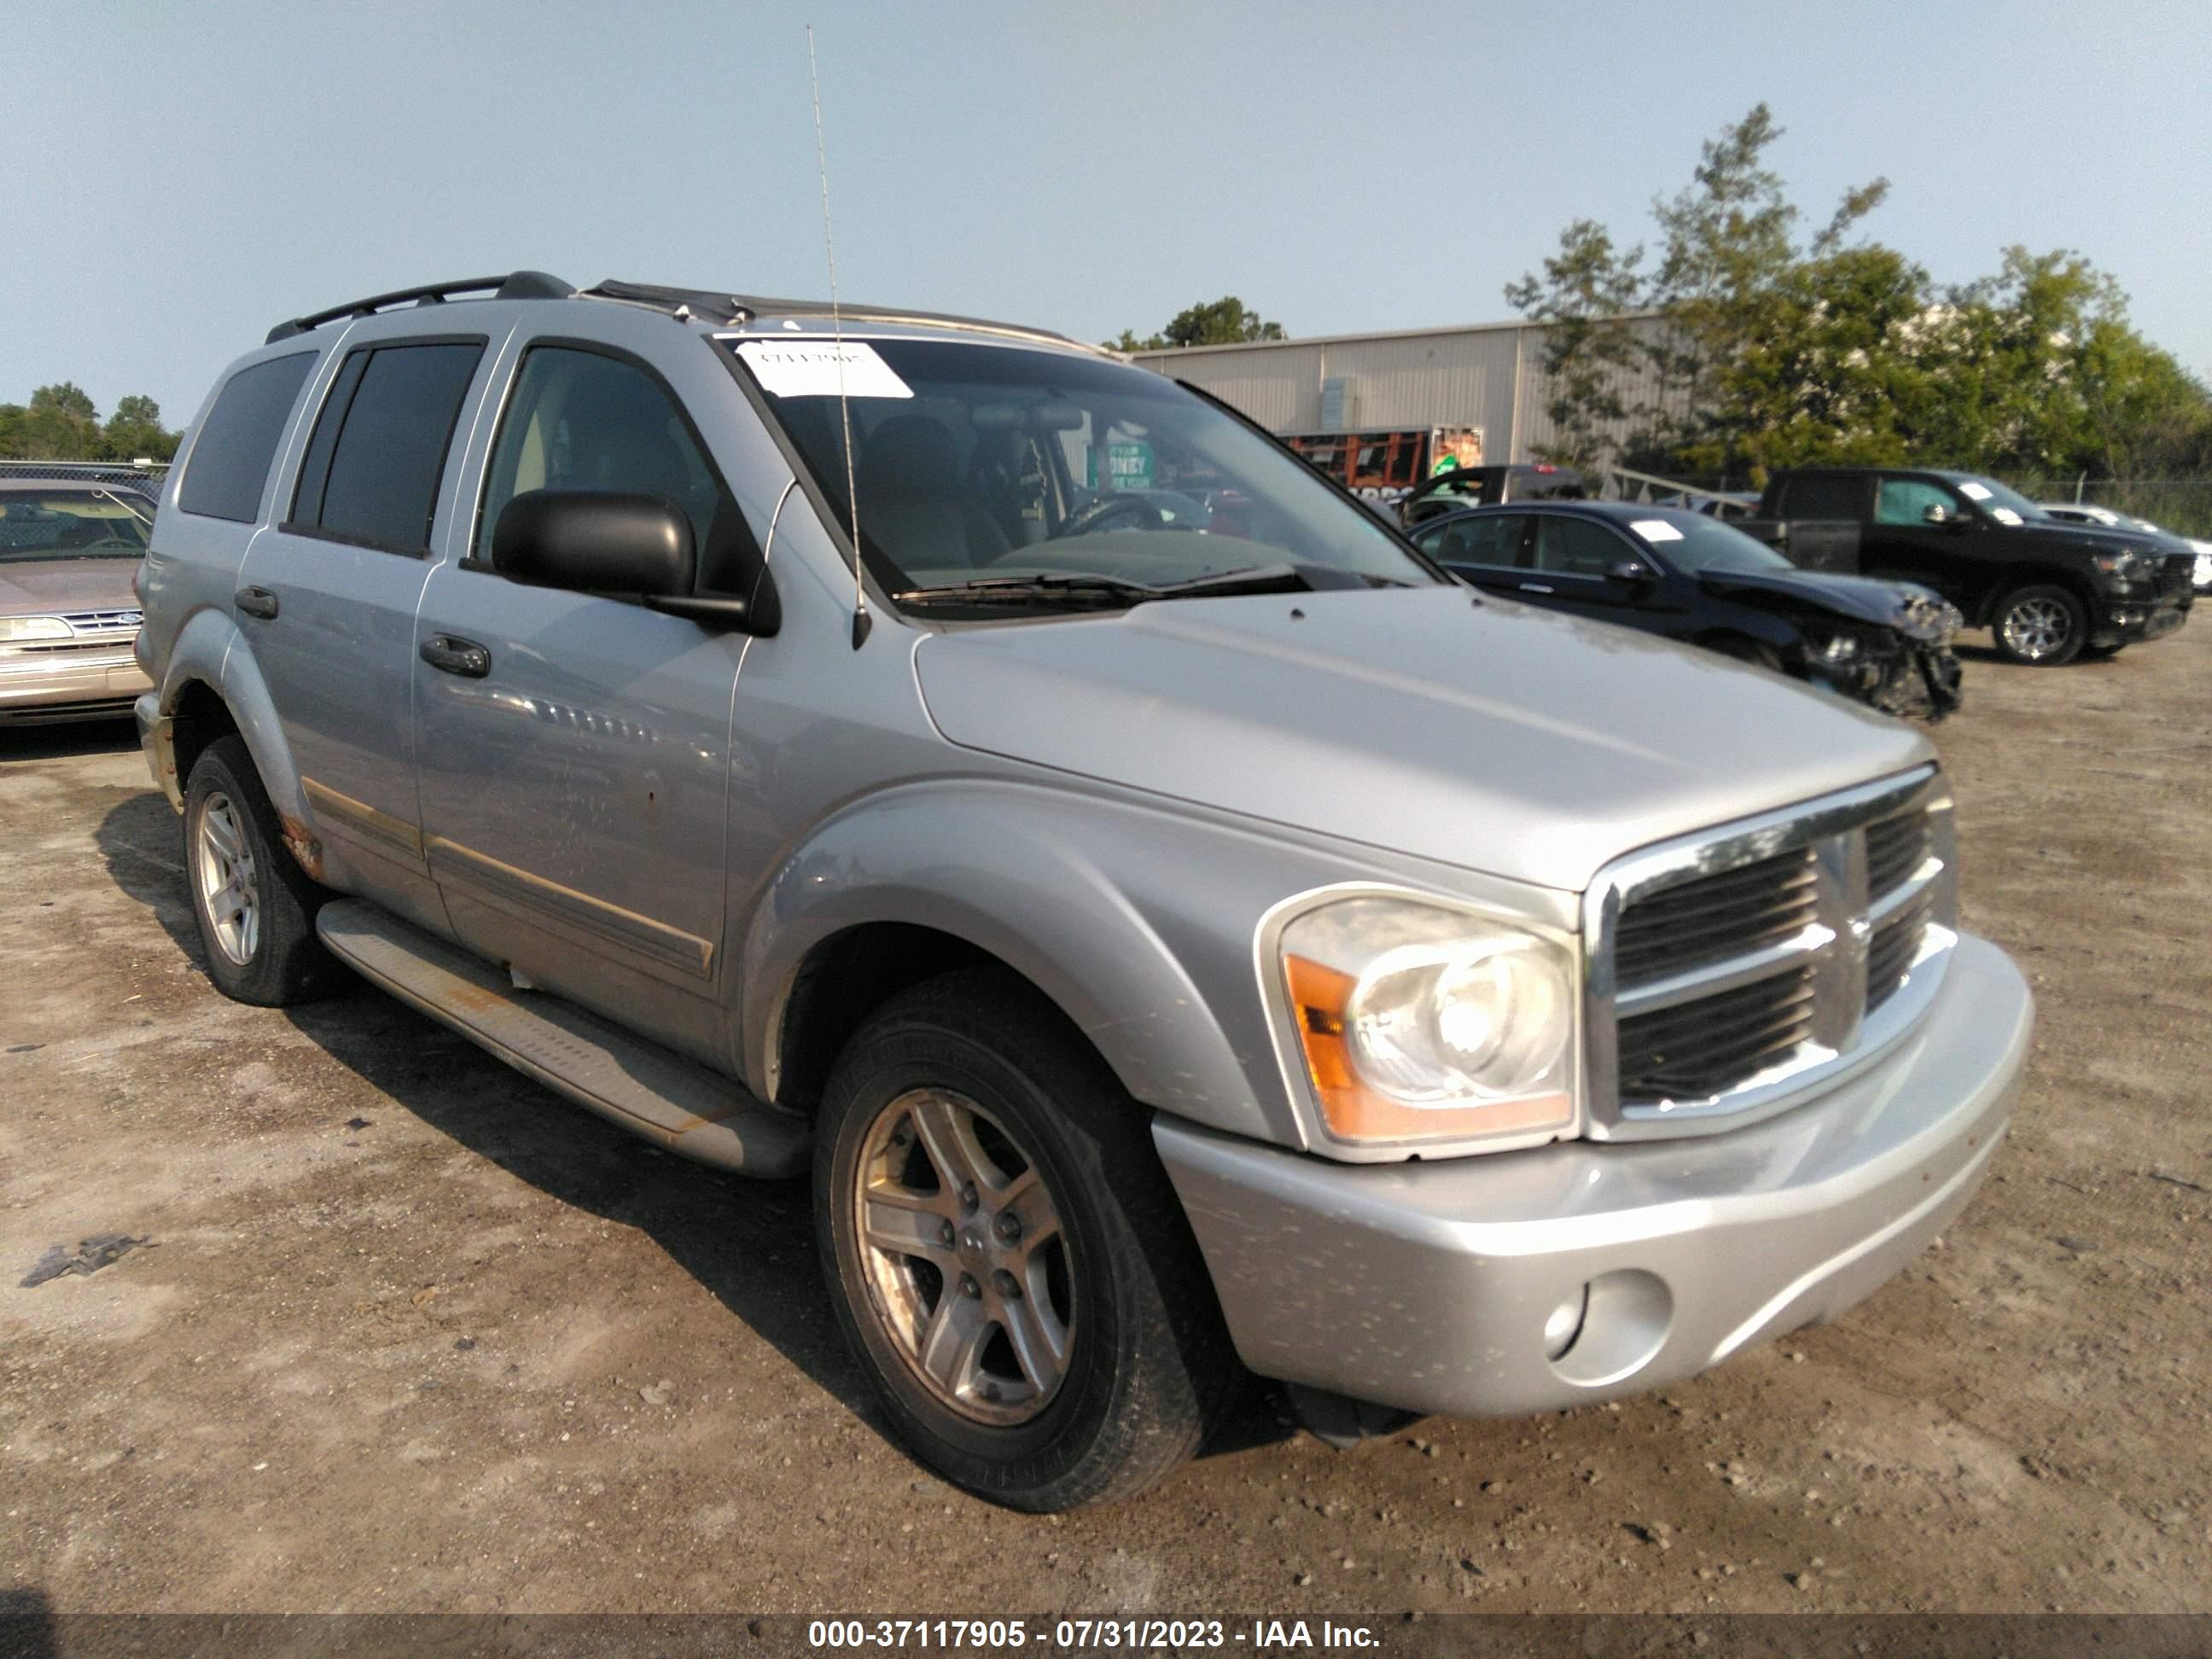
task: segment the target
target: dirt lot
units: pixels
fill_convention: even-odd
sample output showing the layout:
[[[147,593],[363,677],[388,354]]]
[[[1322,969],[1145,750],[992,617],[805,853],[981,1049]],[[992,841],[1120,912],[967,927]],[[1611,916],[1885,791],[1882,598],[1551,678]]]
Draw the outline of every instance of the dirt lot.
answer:
[[[1022,1611],[2211,1609],[2212,1114],[2212,611],[2176,640],[2058,672],[1970,662],[1967,711],[1937,733],[1960,797],[1968,923],[2012,949],[2037,981],[2042,1022],[2026,1097],[1993,1182],[1940,1249],[1852,1315],[1657,1396],[1522,1423],[1432,1422],[1347,1455],[1289,1434],[1258,1404],[1230,1445],[1135,1504],[1052,1521],[1003,1514],[927,1479],[884,1436],[827,1316],[801,1188],[747,1185],[647,1150],[368,988],[290,1015],[228,1004],[204,980],[181,890],[177,829],[125,730],[0,734],[0,821],[12,875],[0,939],[0,1587],[58,1610],[720,1610],[984,1614]],[[95,1275],[16,1286],[48,1247],[106,1232],[152,1240]]]

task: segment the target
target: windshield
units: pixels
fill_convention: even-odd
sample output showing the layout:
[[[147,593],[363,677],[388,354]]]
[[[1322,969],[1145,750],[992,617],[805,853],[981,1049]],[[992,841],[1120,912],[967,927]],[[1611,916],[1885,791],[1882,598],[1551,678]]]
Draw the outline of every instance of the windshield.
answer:
[[[153,503],[122,492],[45,492],[0,490],[0,562],[104,556],[138,558],[146,551],[146,520],[153,517]]]
[[[2042,520],[2047,517],[2042,508],[2025,495],[1995,480],[1984,477],[1954,478],[1954,484],[1960,493],[2001,523],[2013,526],[2026,520]]]
[[[1795,568],[1791,562],[1745,532],[1703,514],[1682,510],[1656,511],[1628,520],[1626,527],[1672,565],[1686,571],[1723,570],[1753,571]]]
[[[1220,410],[1151,372],[1081,355],[964,341],[847,338],[843,347],[860,541],[872,570],[907,603],[1129,604],[1170,587],[1206,592],[1208,579],[1241,574],[1290,586],[1427,585],[1436,580],[1378,521],[1318,478],[1304,463]],[[761,388],[840,520],[851,524],[835,346],[812,337],[728,341]]]

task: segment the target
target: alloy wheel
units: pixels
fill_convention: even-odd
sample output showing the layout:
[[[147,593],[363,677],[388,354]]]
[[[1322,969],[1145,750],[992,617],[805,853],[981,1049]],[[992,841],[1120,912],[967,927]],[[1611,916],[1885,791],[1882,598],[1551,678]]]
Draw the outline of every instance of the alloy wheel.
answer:
[[[1066,1376],[1074,1337],[1073,1267],[1057,1207],[1035,1158],[974,1101],[950,1091],[925,1089],[902,1094],[879,1111],[863,1140],[850,1196],[872,1316],[919,1381],[939,1402],[972,1422],[1001,1427],[1026,1424],[1046,1409]]]
[[[2003,641],[2014,654],[2033,661],[2051,656],[2064,647],[2071,637],[2073,621],[2064,607],[2055,599],[2035,598],[2022,600],[2009,609],[2002,620]]]
[[[218,792],[209,794],[202,805],[194,847],[194,865],[198,890],[216,945],[233,963],[244,967],[252,962],[260,940],[260,896],[256,861],[244,828],[243,817],[228,795]]]

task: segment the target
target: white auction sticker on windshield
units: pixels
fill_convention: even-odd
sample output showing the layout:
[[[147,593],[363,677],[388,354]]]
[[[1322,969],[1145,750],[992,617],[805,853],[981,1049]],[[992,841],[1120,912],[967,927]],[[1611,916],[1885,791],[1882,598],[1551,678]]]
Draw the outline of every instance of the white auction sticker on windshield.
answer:
[[[1966,482],[1959,485],[1960,492],[1970,499],[1978,501],[1990,499],[1991,493],[1988,488],[1978,483]]]
[[[1632,522],[1630,528],[1649,543],[1680,541],[1684,539],[1681,531],[1668,521],[1658,520],[1644,520]]]
[[[848,397],[856,398],[911,398],[914,392],[866,342],[763,339],[738,342],[735,349],[767,392],[775,397]]]
[[[2008,507],[1998,507],[1990,509],[1990,514],[1998,523],[2009,526],[2019,526],[2024,522],[2021,514]]]

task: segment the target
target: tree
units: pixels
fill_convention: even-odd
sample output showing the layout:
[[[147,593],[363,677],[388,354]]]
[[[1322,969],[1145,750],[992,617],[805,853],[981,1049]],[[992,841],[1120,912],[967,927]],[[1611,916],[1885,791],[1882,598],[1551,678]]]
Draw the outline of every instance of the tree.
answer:
[[[161,426],[160,409],[155,400],[141,394],[121,398],[102,431],[100,448],[103,457],[123,460],[137,459],[170,460],[179,441],[179,434],[167,430]]]
[[[1216,301],[1197,304],[1178,313],[1162,331],[1140,341],[1127,328],[1116,340],[1104,343],[1112,349],[1125,352],[1284,339],[1289,337],[1279,324],[1264,319],[1232,295]]]
[[[1542,283],[1532,275],[1505,289],[1507,301],[1547,327],[1543,366],[1550,394],[1546,406],[1557,435],[1555,442],[1534,447],[1540,459],[1576,466],[1592,464],[1606,447],[1606,435],[1631,413],[1625,398],[1624,377],[1640,350],[1624,319],[1641,302],[1640,247],[1618,252],[1605,228],[1590,220],[1577,220],[1562,233],[1559,253],[1545,262]]]
[[[96,409],[88,395],[73,383],[64,382],[39,387],[32,395],[22,421],[22,440],[27,455],[56,459],[91,459],[98,454],[100,435]]]
[[[1705,145],[1689,186],[1653,204],[1657,258],[1646,270],[1641,246],[1622,250],[1605,226],[1578,219],[1563,231],[1559,253],[1506,291],[1507,301],[1548,328],[1544,357],[1549,411],[1559,436],[1550,457],[1584,463],[1620,450],[1654,470],[1762,477],[1772,467],[1825,462],[1948,465],[1988,471],[2100,474],[2203,465],[2212,449],[2212,407],[2204,387],[2129,325],[2118,285],[2076,252],[2007,249],[1996,275],[1942,289],[1905,254],[1854,234],[1888,192],[1881,178],[1848,191],[1821,229],[1800,246],[1800,215],[1765,157],[1784,133],[1763,103]]]

